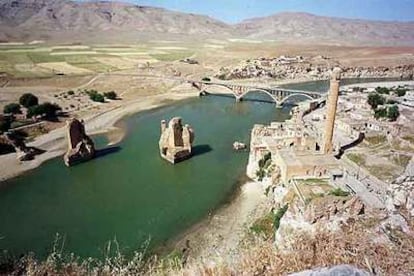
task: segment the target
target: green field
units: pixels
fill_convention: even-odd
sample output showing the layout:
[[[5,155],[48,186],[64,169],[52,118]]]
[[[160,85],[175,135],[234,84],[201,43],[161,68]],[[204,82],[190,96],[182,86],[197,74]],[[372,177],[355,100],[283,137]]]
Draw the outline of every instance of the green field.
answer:
[[[174,49],[164,49],[161,51],[156,50],[156,45],[140,45],[101,45],[97,46],[77,45],[50,46],[48,45],[0,45],[0,73],[6,73],[15,77],[33,77],[52,76],[57,73],[72,74],[86,74],[82,69],[86,69],[94,73],[100,73],[114,71],[129,68],[133,68],[140,63],[150,59],[161,62],[171,62],[189,57],[195,53],[184,49],[180,50]],[[79,68],[79,73],[73,72],[65,72],[63,64],[67,64]],[[45,63],[62,63],[62,70],[49,68]]]

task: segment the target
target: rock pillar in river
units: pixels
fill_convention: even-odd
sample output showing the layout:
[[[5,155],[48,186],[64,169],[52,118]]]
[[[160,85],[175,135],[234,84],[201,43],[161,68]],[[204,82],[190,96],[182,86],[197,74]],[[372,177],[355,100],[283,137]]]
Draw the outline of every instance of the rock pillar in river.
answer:
[[[95,149],[94,144],[90,137],[86,135],[84,123],[74,118],[67,122],[67,133],[68,149],[64,157],[65,165],[69,167],[78,163],[92,159],[95,155]]]
[[[194,132],[190,125],[183,126],[181,117],[175,117],[170,120],[167,127],[167,123],[164,119],[161,123],[161,136],[159,142],[159,147],[161,156],[165,159],[173,164],[186,159],[190,157],[192,152],[192,146],[194,139]]]

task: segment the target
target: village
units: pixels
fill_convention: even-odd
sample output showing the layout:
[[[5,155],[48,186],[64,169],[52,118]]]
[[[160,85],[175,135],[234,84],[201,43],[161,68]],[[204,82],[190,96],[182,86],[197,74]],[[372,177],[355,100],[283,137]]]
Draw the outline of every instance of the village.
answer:
[[[269,191],[268,196],[273,203],[274,213],[280,221],[275,236],[275,242],[281,248],[289,249],[293,241],[293,237],[299,233],[308,232],[314,233],[318,229],[338,229],[351,218],[356,219],[366,216],[387,218],[381,224],[382,233],[390,239],[389,229],[399,229],[409,234],[409,216],[414,215],[413,187],[414,181],[414,162],[413,157],[414,143],[412,139],[414,114],[412,104],[414,82],[388,82],[385,88],[378,83],[371,83],[340,86],[340,69],[335,69],[332,74],[328,96],[323,100],[302,102],[292,110],[292,118],[282,123],[274,122],[269,125],[254,125],[251,135],[249,162],[247,168],[247,175],[263,183],[265,191]]]
[[[242,61],[238,66],[230,67],[222,67],[216,75],[217,78],[225,80],[259,78],[289,79],[316,80],[321,80],[329,78],[331,66],[340,66],[343,71],[343,78],[384,78],[413,79],[413,65],[400,65],[391,67],[383,66],[349,66],[341,64],[338,60],[324,56],[319,55],[315,56],[290,56],[280,55],[282,56],[272,58],[264,57]]]

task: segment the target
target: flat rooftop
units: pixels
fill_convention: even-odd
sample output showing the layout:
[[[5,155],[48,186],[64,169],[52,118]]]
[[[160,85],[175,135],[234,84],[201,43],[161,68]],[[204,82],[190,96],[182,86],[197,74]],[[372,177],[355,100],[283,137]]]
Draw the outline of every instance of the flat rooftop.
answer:
[[[329,165],[332,166],[339,166],[339,162],[334,156],[325,154],[314,154],[303,152],[304,153],[286,149],[284,150],[280,150],[276,153],[282,158],[287,165],[292,166],[307,166],[312,165],[325,166]]]

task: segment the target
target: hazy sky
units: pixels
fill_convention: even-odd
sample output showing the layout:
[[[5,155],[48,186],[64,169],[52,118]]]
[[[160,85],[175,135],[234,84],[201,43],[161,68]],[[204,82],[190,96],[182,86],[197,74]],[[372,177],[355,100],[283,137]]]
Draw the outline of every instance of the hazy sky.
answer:
[[[313,13],[319,15],[353,18],[376,19],[406,21],[414,21],[414,0],[122,0],[142,5],[157,6],[175,10],[209,15],[226,22],[235,23],[247,18],[269,15],[283,11],[299,11]]]

